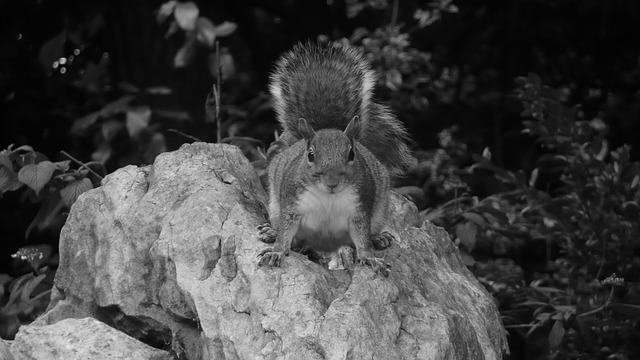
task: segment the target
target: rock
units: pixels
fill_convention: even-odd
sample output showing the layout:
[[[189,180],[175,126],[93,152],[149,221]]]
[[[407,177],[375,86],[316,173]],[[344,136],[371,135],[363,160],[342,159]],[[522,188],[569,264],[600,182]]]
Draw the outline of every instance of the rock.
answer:
[[[168,352],[153,348],[135,339],[92,318],[84,318],[82,319],[68,319],[62,320],[53,325],[31,325],[22,326],[11,346],[11,352],[16,360],[55,360],[59,359],[72,360],[81,360],[88,359],[97,360],[104,359],[115,360],[120,359],[127,360],[131,359],[142,360],[168,360],[172,359]]]
[[[368,267],[356,266],[351,273],[345,270],[330,270],[300,254],[292,253],[280,268],[258,268],[258,253],[267,246],[258,241],[256,226],[266,221],[266,195],[253,168],[239,150],[233,146],[196,143],[157,157],[152,167],[127,166],[107,176],[100,187],[83,194],[73,206],[60,238],[60,262],[49,308],[34,325],[53,324],[67,318],[93,317],[160,350],[170,347],[174,357],[186,359],[499,359],[507,349],[504,329],[492,298],[465,267],[445,231],[428,223],[421,224],[415,205],[396,195],[392,199],[394,210],[390,230],[397,240],[391,247],[377,254],[392,265],[390,277],[386,278],[376,274]]]
[[[0,359],[5,360],[15,360],[15,359],[10,351],[10,346],[13,341],[10,341],[0,338]]]

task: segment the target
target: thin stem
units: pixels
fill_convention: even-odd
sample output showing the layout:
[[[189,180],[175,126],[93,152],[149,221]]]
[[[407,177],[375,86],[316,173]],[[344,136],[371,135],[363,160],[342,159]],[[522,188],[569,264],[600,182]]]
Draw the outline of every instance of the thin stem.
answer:
[[[392,11],[391,26],[395,26],[397,22],[398,13],[399,5],[399,0],[394,0],[393,8]]]
[[[594,314],[603,310],[610,304],[613,297],[614,291],[615,286],[611,286],[611,290],[608,298],[603,305],[597,308],[584,313],[577,315],[580,317],[582,317]]]
[[[65,151],[63,150],[60,152],[65,156],[79,165],[80,165],[80,167],[84,168],[97,177],[101,180],[104,178],[89,167],[72,156]]]
[[[220,52],[219,43],[217,40],[215,44],[216,48],[216,53],[218,69],[216,76],[217,78],[216,84],[214,88],[215,108],[215,112],[217,131],[217,143],[222,143],[222,123],[220,115],[220,96],[222,77],[222,66],[220,60]]]

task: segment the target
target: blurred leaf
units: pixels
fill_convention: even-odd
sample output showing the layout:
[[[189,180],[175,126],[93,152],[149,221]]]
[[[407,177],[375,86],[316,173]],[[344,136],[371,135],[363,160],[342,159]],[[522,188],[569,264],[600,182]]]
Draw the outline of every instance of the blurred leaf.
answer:
[[[49,71],[52,69],[54,62],[58,61],[63,55],[64,47],[66,40],[66,31],[64,30],[58,34],[44,43],[40,50],[39,55],[39,60],[45,69],[45,70]]]
[[[8,191],[14,191],[18,189],[24,185],[18,178],[17,174],[12,169],[5,167],[0,167],[0,199],[4,193]]]
[[[223,48],[219,50],[221,53],[219,57],[220,58],[220,62],[222,77],[223,80],[227,80],[235,75],[235,62],[233,56],[229,52],[227,48]],[[218,69],[217,57],[215,53],[209,53],[209,70],[212,77],[216,77]]]
[[[217,36],[224,37],[229,35],[235,31],[237,27],[237,24],[233,22],[226,21],[221,24],[215,27],[215,33]]]
[[[466,212],[461,214],[461,216],[470,221],[483,228],[487,226],[487,224],[482,216],[474,212]]]
[[[164,22],[173,12],[176,7],[177,3],[177,1],[173,0],[163,3],[158,11],[156,18],[157,22],[160,23]]]
[[[179,49],[174,58],[174,67],[179,68],[189,65],[195,57],[197,47],[196,46],[196,41],[194,37],[187,37],[182,47]]]
[[[147,106],[139,106],[141,107],[132,108],[127,111],[126,122],[126,127],[128,131],[130,137],[135,138],[140,132],[148,127],[150,121],[151,115],[151,109]]]
[[[153,95],[169,95],[173,93],[173,91],[170,87],[162,86],[153,86],[145,89],[143,90],[147,93]]]
[[[102,163],[106,163],[110,158],[112,154],[112,150],[111,147],[108,142],[102,142],[94,152],[92,153],[91,158],[95,161]]]
[[[194,30],[199,13],[199,9],[197,5],[190,1],[189,2],[179,3],[175,6],[174,15],[176,21],[180,27],[184,30],[189,31]]]
[[[554,324],[549,333],[548,342],[550,349],[554,350],[558,348],[562,342],[565,334],[564,322],[560,320],[556,320]]]
[[[61,212],[64,208],[64,204],[58,192],[51,192],[48,196],[46,196],[35,217],[25,231],[25,237],[27,240],[34,229],[40,232],[50,227],[58,221],[62,221]]]
[[[456,228],[456,235],[468,251],[473,251],[474,247],[475,249],[477,230],[477,225],[470,222],[465,222],[457,225]]]
[[[71,207],[71,205],[78,199],[79,195],[94,188],[91,182],[87,177],[82,179],[76,180],[68,184],[67,186],[60,190],[61,196],[63,200],[67,207]]]
[[[176,21],[173,21],[171,22],[166,34],[165,35],[165,39],[169,38],[172,35],[177,32],[180,27]]]
[[[55,171],[55,167],[52,162],[48,161],[43,161],[37,164],[29,164],[22,167],[18,173],[18,179],[24,183],[32,189],[38,194],[50,180],[54,171]]]
[[[25,302],[29,300],[32,294],[36,287],[46,276],[46,274],[40,274],[36,276],[27,280],[24,285],[20,292],[21,294],[21,301]]]
[[[166,141],[164,135],[161,133],[155,133],[152,137],[150,142],[143,156],[143,160],[150,165],[159,154],[167,151]]]
[[[199,42],[208,46],[209,47],[213,47],[215,41],[216,35],[216,31],[214,25],[208,18],[204,17],[199,17],[196,21],[196,38]]]
[[[120,120],[111,119],[110,120],[102,122],[101,127],[100,125],[101,134],[105,142],[109,142],[115,138],[118,134],[125,126]]]

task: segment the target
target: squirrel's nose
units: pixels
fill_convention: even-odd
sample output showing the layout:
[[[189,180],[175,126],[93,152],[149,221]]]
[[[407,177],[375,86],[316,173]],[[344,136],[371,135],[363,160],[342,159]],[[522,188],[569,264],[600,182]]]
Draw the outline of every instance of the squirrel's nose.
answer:
[[[325,177],[325,183],[328,188],[332,190],[336,188],[340,183],[340,177],[338,176],[330,175]]]

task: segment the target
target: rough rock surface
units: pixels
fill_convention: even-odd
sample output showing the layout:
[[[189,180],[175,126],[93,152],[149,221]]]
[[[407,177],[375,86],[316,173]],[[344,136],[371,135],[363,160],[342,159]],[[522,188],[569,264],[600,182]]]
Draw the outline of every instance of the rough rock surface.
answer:
[[[507,346],[499,315],[491,297],[465,267],[445,231],[428,223],[421,224],[414,205],[396,195],[392,200],[394,211],[391,229],[397,240],[391,247],[377,254],[392,265],[390,277],[386,278],[376,274],[368,267],[356,266],[352,274],[345,270],[331,270],[296,253],[286,258],[282,268],[259,268],[257,255],[266,245],[258,241],[256,226],[266,220],[266,196],[252,167],[238,149],[232,146],[197,143],[157,157],[153,166],[122,168],[105,178],[101,187],[83,194],[73,206],[60,238],[60,263],[48,311],[36,321],[35,325],[53,324],[65,318],[94,317],[156,348],[169,350],[175,357],[187,359],[500,359]]]
[[[68,319],[62,320],[52,325],[29,325],[21,327],[10,347],[15,360],[55,360],[59,359],[72,360],[100,360],[104,359],[115,360],[119,359],[126,360],[134,359],[139,360],[168,360],[172,359],[169,352],[156,349],[145,344],[93,318],[85,318],[81,319]]]

